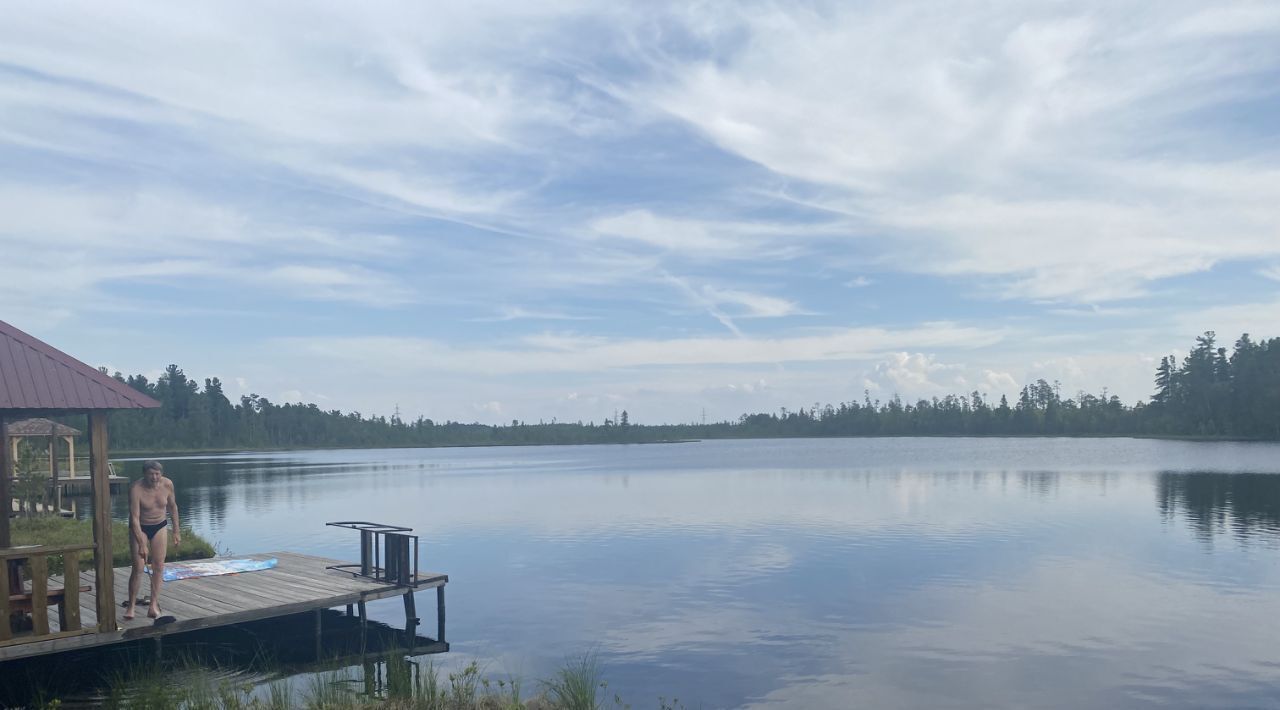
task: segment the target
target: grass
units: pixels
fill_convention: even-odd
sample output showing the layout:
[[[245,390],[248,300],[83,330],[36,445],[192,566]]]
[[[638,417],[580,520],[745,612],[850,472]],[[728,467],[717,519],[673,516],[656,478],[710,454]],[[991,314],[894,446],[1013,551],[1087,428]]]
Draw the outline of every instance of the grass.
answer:
[[[53,516],[15,517],[11,522],[11,537],[13,545],[63,545],[93,542],[92,522],[88,520],[77,520]],[[170,561],[208,558],[216,555],[214,546],[188,529],[182,529],[182,545],[176,546],[170,544],[166,557]],[[112,534],[113,567],[127,566],[131,565],[128,524],[120,522],[112,522]],[[55,556],[50,562],[50,573],[61,573],[61,559]],[[82,569],[84,562],[88,555],[82,555]]]
[[[376,708],[395,710],[603,710],[596,693],[607,687],[593,653],[565,664],[552,678],[538,683],[545,691],[530,698],[521,697],[522,683],[517,677],[495,680],[485,676],[476,662],[443,677],[433,663],[420,664],[395,654],[385,659],[385,680],[375,685],[370,677],[355,678],[350,669],[318,673],[303,681],[288,679],[251,682],[229,677],[225,671],[187,658],[164,664],[140,663],[114,668],[105,677],[106,686],[99,701],[104,707],[122,710],[166,710],[173,707],[194,710],[274,710],[288,708],[366,710]],[[36,707],[52,708],[61,706],[58,700],[35,702]],[[631,710],[615,695],[610,709]],[[681,706],[662,700],[659,707],[673,710]]]
[[[107,677],[108,688],[100,704],[106,708],[136,710],[167,710],[174,707],[189,710],[246,710],[252,708],[267,710],[285,709],[295,707],[287,687],[277,691],[278,685],[269,686],[265,694],[255,692],[255,684],[229,678],[218,669],[205,667],[185,659],[171,668],[161,668],[154,665],[137,665],[111,671]],[[57,707],[60,703],[55,701],[42,704],[46,708]]]
[[[567,663],[559,670],[554,678],[544,682],[548,696],[555,703],[555,707],[567,710],[596,710],[600,707],[597,697],[597,692],[606,687],[601,678],[601,674],[595,653],[585,655],[578,660]]]

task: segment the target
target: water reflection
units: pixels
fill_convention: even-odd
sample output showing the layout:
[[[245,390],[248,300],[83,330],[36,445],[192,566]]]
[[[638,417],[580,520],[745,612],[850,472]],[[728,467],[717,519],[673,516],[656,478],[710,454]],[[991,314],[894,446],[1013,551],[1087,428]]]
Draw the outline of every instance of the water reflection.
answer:
[[[128,693],[130,688],[159,674],[178,672],[194,667],[207,668],[214,679],[256,684],[292,677],[294,688],[305,688],[310,675],[339,670],[355,682],[369,681],[365,692],[375,694],[383,690],[386,659],[393,655],[425,660],[440,652],[440,645],[422,635],[407,641],[404,630],[373,621],[362,629],[359,620],[329,609],[323,612],[323,635],[318,648],[314,636],[314,616],[310,613],[168,636],[160,647],[151,639],[61,654],[54,663],[47,656],[5,662],[0,690],[0,707],[30,707],[57,697],[61,707],[100,707],[111,688]]]
[[[1166,518],[1172,518],[1180,512],[1200,539],[1211,540],[1214,535],[1230,533],[1242,541],[1261,536],[1275,538],[1280,535],[1280,475],[1263,473],[1222,473],[1210,472],[1182,473],[1162,472],[1157,477],[1156,492],[1159,509]]]
[[[187,519],[200,533],[242,552],[286,549],[348,560],[356,553],[351,537],[323,527],[324,520],[361,518],[412,526],[423,535],[423,566],[450,574],[450,629],[456,658],[478,658],[494,673],[547,678],[568,657],[598,648],[611,687],[636,706],[655,705],[659,693],[701,707],[1072,707],[1262,705],[1280,696],[1274,639],[1280,632],[1280,555],[1273,545],[1204,545],[1206,538],[1280,539],[1280,477],[1261,476],[1280,460],[1280,446],[1265,444],[1063,439],[864,439],[707,442],[682,445],[294,452],[166,459]],[[402,609],[370,610],[398,622]]]

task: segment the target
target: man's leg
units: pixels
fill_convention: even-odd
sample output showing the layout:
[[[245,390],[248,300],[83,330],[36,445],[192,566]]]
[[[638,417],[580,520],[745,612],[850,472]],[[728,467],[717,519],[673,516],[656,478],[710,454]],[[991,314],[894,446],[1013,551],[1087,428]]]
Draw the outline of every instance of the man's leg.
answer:
[[[151,597],[148,617],[155,618],[160,616],[159,596],[163,579],[163,574],[167,548],[168,531],[166,527],[158,531],[150,542],[151,588]]]
[[[144,573],[143,569],[144,563],[143,551],[137,544],[131,530],[129,535],[132,564],[128,587],[129,593],[126,611],[123,618],[131,621],[135,616],[135,604],[140,588],[141,578]]]

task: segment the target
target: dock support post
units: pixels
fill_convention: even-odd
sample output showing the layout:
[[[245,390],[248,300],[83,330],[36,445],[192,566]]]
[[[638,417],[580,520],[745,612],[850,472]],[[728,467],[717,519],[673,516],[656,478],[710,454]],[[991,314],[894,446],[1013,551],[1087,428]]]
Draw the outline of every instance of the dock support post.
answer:
[[[446,642],[445,633],[446,620],[445,603],[445,593],[444,586],[440,586],[436,588],[437,594],[437,636],[436,641],[441,642]]]
[[[354,616],[353,604],[348,603],[346,606],[346,615],[349,617]]]
[[[373,698],[378,690],[376,686],[376,663],[367,657],[362,657],[362,665],[364,689],[366,697]]]
[[[416,627],[419,625],[420,621],[416,614],[416,606],[412,587],[403,596],[406,619],[405,630],[408,644],[412,648],[416,635]]]
[[[158,663],[162,661],[162,649],[163,645],[162,640],[162,635],[157,635],[153,637],[153,645],[155,661]]]
[[[361,600],[357,604],[359,618],[360,638],[360,642],[361,654],[364,655],[367,645],[367,614],[365,601]]]
[[[315,660],[318,661],[322,660],[322,609],[317,609],[313,612],[314,618],[315,654]]]

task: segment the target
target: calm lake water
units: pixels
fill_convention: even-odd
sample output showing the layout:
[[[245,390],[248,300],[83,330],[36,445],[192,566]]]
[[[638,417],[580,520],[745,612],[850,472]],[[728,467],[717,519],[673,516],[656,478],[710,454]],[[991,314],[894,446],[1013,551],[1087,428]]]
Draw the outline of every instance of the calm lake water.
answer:
[[[422,567],[448,573],[449,654],[434,659],[452,666],[477,658],[491,676],[547,677],[567,659],[595,650],[613,692],[640,709],[677,696],[688,707],[1052,708],[1280,706],[1280,475],[1280,445],[1113,439],[895,439],[713,441],[672,445],[327,451],[240,454],[165,459],[186,523],[234,554],[284,549],[353,560],[359,555],[353,532],[323,526],[329,520],[362,519],[411,526],[423,537]],[[400,602],[372,604],[371,615],[397,627],[404,622]],[[430,634],[434,594],[422,594],[418,604]]]

